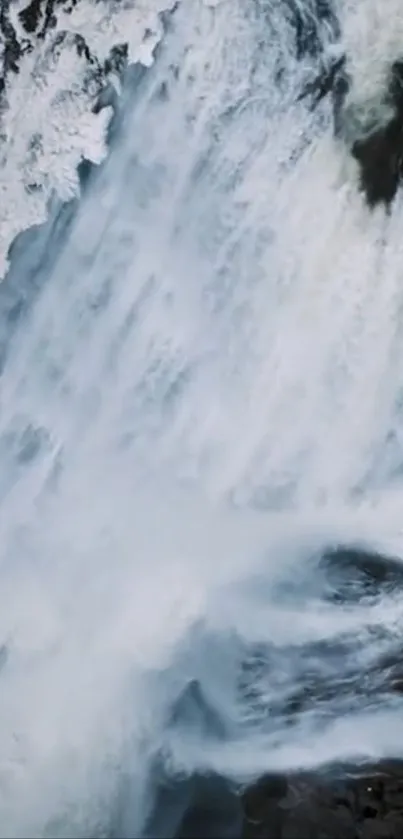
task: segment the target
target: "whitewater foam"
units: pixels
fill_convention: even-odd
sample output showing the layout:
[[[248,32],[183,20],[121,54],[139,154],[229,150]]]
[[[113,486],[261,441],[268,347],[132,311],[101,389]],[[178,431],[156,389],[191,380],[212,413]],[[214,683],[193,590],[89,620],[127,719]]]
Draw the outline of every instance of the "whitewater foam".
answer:
[[[116,801],[126,800],[125,835],[140,835],[152,805],[154,764],[179,773],[214,770],[243,781],[268,769],[396,752],[397,700],[386,689],[380,698],[344,696],[314,704],[290,726],[285,708],[312,665],[312,644],[321,648],[315,664],[327,674],[324,650],[342,647],[341,676],[353,661],[358,679],[384,652],[398,649],[403,614],[399,591],[383,592],[371,602],[329,603],[318,585],[317,560],[325,547],[348,542],[403,558],[400,469],[402,461],[401,374],[403,288],[400,281],[400,197],[389,216],[366,209],[343,145],[334,140],[329,102],[312,114],[305,102],[296,102],[311,57],[296,61],[292,29],[280,3],[203,3],[181,4],[161,51],[139,91],[125,91],[126,118],[105,165],[79,206],[49,279],[10,345],[1,381],[0,440],[2,444],[0,613],[0,835],[110,835]],[[204,738],[172,721],[172,710],[186,685],[196,681],[223,724],[226,735]],[[104,5],[95,3],[96,23],[85,23],[85,3],[74,20],[93,44],[105,51],[132,21],[129,3],[106,28]],[[256,680],[257,706],[239,686],[240,673],[256,647],[273,656],[273,670]],[[4,243],[31,215],[20,214],[22,179],[11,166],[6,188],[12,227],[4,222]],[[65,159],[50,138],[57,178]],[[66,172],[85,148],[80,139]],[[23,161],[22,139],[14,167]],[[52,170],[47,151],[40,165]],[[349,24],[353,6],[342,5]],[[383,13],[385,31],[395,23]],[[57,69],[48,84],[60,85]],[[17,253],[13,270],[24,263]]]

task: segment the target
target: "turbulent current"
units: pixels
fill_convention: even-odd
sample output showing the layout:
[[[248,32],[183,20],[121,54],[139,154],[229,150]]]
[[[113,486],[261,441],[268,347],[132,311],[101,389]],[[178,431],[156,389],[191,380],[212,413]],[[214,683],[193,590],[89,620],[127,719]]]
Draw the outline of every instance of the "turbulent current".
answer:
[[[400,195],[389,212],[368,209],[358,188],[358,175],[342,141],[333,138],[331,105],[325,98],[315,111],[298,95],[317,62],[317,50],[350,49],[354,77],[352,95],[363,108],[379,95],[387,61],[398,53],[403,14],[399,2],[341,0],[335,5],[341,28],[316,15],[321,4],[301,0],[302,15],[311,19],[318,49],[295,49],[295,21],[281,0],[182,0],[166,27],[146,74],[129,75],[122,96],[117,131],[111,132],[104,161],[65,225],[60,204],[47,201],[48,222],[13,248],[0,302],[2,378],[0,379],[0,836],[142,836],[165,798],[157,792],[170,779],[215,776],[240,786],[270,770],[403,755],[402,694],[394,688],[403,644],[403,211]],[[2,242],[25,219],[44,216],[39,190],[21,198],[21,168],[31,126],[23,75],[11,81],[3,184]],[[9,289],[37,289],[17,328],[2,313]],[[128,2],[118,12],[141,44],[146,26]],[[62,67],[46,69],[67,109]],[[56,151],[42,157],[42,174],[64,166]],[[359,550],[377,553],[372,570],[360,567]],[[175,814],[165,815],[164,831],[175,831]],[[351,548],[338,563],[336,547]]]

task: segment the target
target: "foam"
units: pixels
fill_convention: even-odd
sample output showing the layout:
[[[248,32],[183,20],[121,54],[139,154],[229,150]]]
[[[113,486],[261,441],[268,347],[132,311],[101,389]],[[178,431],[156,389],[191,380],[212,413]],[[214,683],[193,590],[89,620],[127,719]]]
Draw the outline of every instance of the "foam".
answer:
[[[117,807],[128,807],[127,835],[140,835],[152,803],[153,771],[159,760],[170,771],[216,770],[244,780],[266,769],[398,750],[395,706],[368,708],[365,702],[348,715],[338,696],[325,717],[314,706],[293,730],[285,724],[280,675],[286,667],[292,684],[305,675],[288,659],[289,647],[301,645],[301,661],[310,643],[336,643],[347,633],[359,674],[383,650],[395,650],[403,622],[400,592],[380,596],[375,603],[331,605],[313,591],[314,560],[330,544],[357,542],[402,557],[401,498],[402,429],[401,408],[401,200],[389,215],[369,212],[359,194],[344,151],[333,139],[331,114],[326,102],[315,115],[295,99],[306,69],[295,62],[290,29],[276,3],[268,21],[241,1],[207,6],[197,1],[181,5],[166,46],[136,102],[129,97],[126,124],[99,179],[82,202],[67,241],[56,254],[53,275],[12,343],[2,377],[0,439],[3,443],[0,518],[0,629],[4,652],[0,659],[0,835],[106,835]],[[201,742],[196,733],[168,724],[173,705],[190,679],[197,678],[226,719],[228,737]],[[257,644],[278,650],[272,683],[258,684],[261,716],[238,690],[243,657]],[[25,127],[6,183],[11,195],[19,178],[23,141],[30,133],[16,88],[9,110]],[[275,696],[282,724],[275,732],[265,729],[261,717]],[[23,459],[25,428],[43,431],[37,453]],[[68,185],[80,139],[62,177],[63,155],[58,153],[53,176]],[[277,593],[291,578],[301,582],[293,600],[276,602]],[[95,24],[76,18],[90,40],[93,26],[102,28],[103,4],[96,4]],[[22,185],[14,195],[12,226],[24,225],[21,203]],[[126,5],[121,11],[122,35],[132,17]],[[52,140],[40,165],[48,170],[48,154]]]

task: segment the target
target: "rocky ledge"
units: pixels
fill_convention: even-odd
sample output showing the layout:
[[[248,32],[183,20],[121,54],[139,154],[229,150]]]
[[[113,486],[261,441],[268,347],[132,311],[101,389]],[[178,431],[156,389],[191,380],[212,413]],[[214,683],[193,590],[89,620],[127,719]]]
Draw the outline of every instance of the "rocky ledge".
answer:
[[[144,839],[164,839],[168,836],[178,839],[270,839],[400,839],[403,835],[403,761],[386,761],[355,768],[341,766],[310,773],[305,772],[264,776],[241,794],[222,778],[213,776],[197,777],[166,787],[160,795],[157,808],[144,831]],[[122,824],[110,832],[110,839],[115,839],[122,834]]]
[[[403,835],[403,761],[384,761],[355,771],[343,769],[329,773],[304,774],[263,778],[243,795],[243,816],[242,839],[400,839]]]

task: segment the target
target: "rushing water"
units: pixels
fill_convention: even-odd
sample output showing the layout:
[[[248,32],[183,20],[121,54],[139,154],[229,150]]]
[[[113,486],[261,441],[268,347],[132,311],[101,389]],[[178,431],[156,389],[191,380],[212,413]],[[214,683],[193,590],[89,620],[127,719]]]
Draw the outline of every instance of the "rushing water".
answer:
[[[0,836],[139,836],[152,806],[156,777],[215,773],[242,783],[266,770],[402,753],[403,723],[401,701],[380,674],[379,661],[390,673],[403,631],[402,576],[403,360],[402,205],[399,195],[391,214],[367,210],[357,188],[357,174],[341,142],[334,141],[329,101],[314,112],[297,96],[318,61],[316,54],[295,55],[295,27],[281,0],[230,0],[217,3],[188,0],[180,5],[155,62],[139,87],[127,85],[124,120],[107,160],[64,233],[50,215],[51,238],[32,242],[12,256],[14,282],[33,276],[41,292],[6,346],[0,388]],[[398,2],[339,2],[341,27],[355,67],[353,98],[375,97],[403,21]],[[384,584],[367,589],[322,552],[338,544],[360,544],[396,557]],[[326,50],[339,35],[322,21],[317,41]]]

